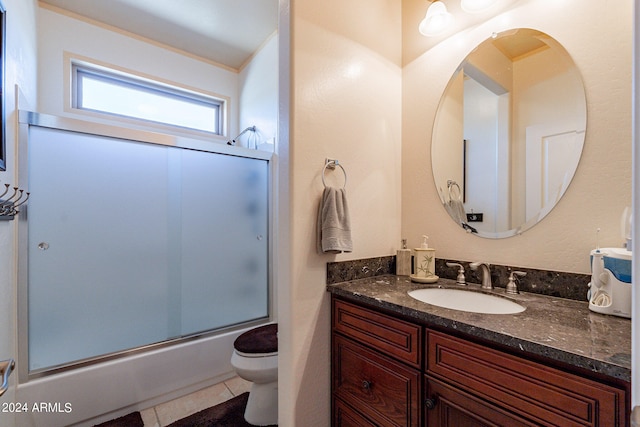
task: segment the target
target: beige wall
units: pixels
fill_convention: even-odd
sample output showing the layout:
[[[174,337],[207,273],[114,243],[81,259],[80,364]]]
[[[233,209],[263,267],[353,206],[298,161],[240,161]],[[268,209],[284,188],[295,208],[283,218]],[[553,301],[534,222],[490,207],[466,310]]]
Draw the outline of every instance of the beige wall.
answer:
[[[624,206],[631,204],[631,2],[611,2],[603,9],[597,0],[525,0],[514,2],[515,8],[487,22],[468,29],[416,54],[416,49],[425,44],[418,32],[400,28],[401,9],[425,12],[422,0],[332,0],[328,1],[292,0],[291,138],[290,163],[291,265],[286,274],[288,285],[281,289],[279,319],[281,327],[280,426],[329,426],[330,309],[325,288],[326,262],[394,254],[401,237],[408,237],[410,246],[418,245],[421,234],[429,234],[438,256],[555,270],[588,273],[588,254],[595,244],[595,229],[601,227],[600,246],[619,246],[619,219]],[[439,203],[430,167],[430,138],[437,105],[450,76],[469,51],[495,31],[517,27],[530,27],[546,32],[563,44],[578,65],[586,86],[588,121],[585,147],[577,175],[560,204],[540,224],[522,235],[504,240],[488,240],[466,234],[453,223]],[[349,175],[348,187],[354,238],[354,253],[335,256],[316,254],[314,237],[315,211],[322,187],[320,174],[325,156],[341,160]],[[405,31],[404,47],[404,63],[400,71],[401,31]]]
[[[417,245],[422,234],[430,234],[430,244],[436,248],[438,257],[472,261],[479,260],[500,264],[582,273],[589,273],[589,251],[596,246],[596,229],[601,227],[600,246],[621,246],[619,224],[623,208],[631,205],[631,74],[632,2],[610,2],[605,9],[598,0],[531,0],[519,2],[510,10],[484,23],[448,38],[405,65],[403,69],[402,184],[402,235],[407,237],[410,247]],[[440,96],[454,70],[469,52],[492,33],[515,27],[527,27],[544,31],[560,42],[574,59],[585,83],[587,103],[587,125],[585,146],[577,173],[566,194],[553,211],[536,226],[522,235],[505,239],[491,240],[467,234],[453,223],[440,204],[431,173],[431,136],[434,117]],[[416,0],[403,0],[413,5]],[[412,36],[421,37],[416,30]],[[406,45],[417,45],[406,40]]]
[[[291,166],[290,177],[291,205],[291,259],[289,296],[279,300],[281,388],[280,426],[330,426],[330,361],[330,317],[329,298],[326,290],[326,262],[394,254],[400,239],[401,69],[401,0],[291,0],[292,29],[291,114]],[[321,173],[326,157],[337,159],[343,164],[348,176],[347,188],[354,246],[353,253],[337,255],[319,255],[315,249],[316,210],[323,188]],[[338,170],[326,174],[329,181],[341,186],[342,177]]]

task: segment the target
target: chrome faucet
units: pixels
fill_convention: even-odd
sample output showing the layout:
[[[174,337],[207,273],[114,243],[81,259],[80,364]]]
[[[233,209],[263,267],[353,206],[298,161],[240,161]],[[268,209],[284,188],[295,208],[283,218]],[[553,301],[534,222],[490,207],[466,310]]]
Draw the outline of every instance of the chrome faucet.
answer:
[[[468,265],[473,270],[477,270],[479,267],[482,272],[482,289],[493,289],[491,275],[490,271],[489,264],[484,262],[473,262]]]

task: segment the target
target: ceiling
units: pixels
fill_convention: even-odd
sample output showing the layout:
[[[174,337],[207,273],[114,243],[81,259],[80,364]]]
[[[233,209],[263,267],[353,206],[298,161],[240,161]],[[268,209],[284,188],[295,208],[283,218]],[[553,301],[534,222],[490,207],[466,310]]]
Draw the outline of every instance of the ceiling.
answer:
[[[45,3],[158,42],[203,58],[237,69],[276,31],[278,16],[278,0],[182,0],[178,2],[172,0],[39,0]]]

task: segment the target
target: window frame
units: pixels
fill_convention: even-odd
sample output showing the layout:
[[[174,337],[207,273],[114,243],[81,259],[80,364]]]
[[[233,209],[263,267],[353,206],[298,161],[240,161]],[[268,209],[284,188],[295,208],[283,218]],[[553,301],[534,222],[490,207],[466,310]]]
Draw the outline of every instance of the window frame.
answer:
[[[150,78],[140,76],[106,67],[79,61],[72,60],[70,66],[72,88],[71,93],[71,108],[75,111],[97,115],[104,118],[124,121],[150,127],[159,127],[177,131],[224,137],[226,136],[226,124],[225,119],[227,115],[228,101],[223,98],[169,84]],[[168,99],[174,99],[188,102],[197,105],[208,105],[216,110],[214,116],[216,132],[187,126],[183,126],[171,123],[103,110],[90,108],[82,106],[82,95],[83,91],[82,80],[85,76],[119,86],[154,94],[164,96]]]

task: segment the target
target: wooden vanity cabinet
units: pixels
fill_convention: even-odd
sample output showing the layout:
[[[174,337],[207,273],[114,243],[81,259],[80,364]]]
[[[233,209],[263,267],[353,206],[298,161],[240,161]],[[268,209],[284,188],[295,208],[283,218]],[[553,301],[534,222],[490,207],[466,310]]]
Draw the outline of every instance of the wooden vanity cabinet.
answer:
[[[628,383],[610,384],[510,354],[402,319],[334,296],[332,302],[332,425],[346,427],[357,426],[494,427],[547,426],[576,427],[629,427]]]
[[[332,305],[333,314],[332,327],[332,405],[334,426],[421,426],[422,358],[422,327],[399,319],[334,298]]]

